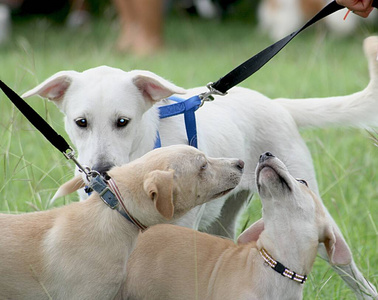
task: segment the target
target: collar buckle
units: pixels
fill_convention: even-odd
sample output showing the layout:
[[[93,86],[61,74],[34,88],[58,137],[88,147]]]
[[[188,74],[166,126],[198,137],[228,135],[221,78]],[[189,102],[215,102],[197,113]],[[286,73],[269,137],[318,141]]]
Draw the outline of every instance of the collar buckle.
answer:
[[[114,195],[107,185],[99,194],[100,197],[107,206],[113,210],[117,208],[119,203],[116,199],[115,201]]]

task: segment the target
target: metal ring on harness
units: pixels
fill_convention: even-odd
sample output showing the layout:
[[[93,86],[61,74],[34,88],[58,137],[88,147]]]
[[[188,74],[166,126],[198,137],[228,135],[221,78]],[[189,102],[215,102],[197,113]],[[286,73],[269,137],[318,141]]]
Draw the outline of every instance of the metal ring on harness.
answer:
[[[206,86],[209,90],[209,91],[202,93],[199,96],[201,100],[201,103],[200,108],[204,103],[206,101],[214,101],[214,97],[211,95],[219,95],[223,96],[227,95],[227,92],[222,93],[213,87],[214,82],[209,82]]]

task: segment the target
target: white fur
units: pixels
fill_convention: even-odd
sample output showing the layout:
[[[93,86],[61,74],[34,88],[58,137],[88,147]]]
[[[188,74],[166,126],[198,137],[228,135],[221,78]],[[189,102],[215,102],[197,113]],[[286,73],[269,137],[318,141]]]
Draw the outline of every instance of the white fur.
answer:
[[[233,232],[237,214],[245,202],[247,196],[255,192],[254,181],[254,171],[260,152],[271,151],[280,157],[288,166],[290,171],[295,177],[304,178],[309,182],[310,188],[319,194],[313,165],[310,154],[298,131],[298,126],[312,126],[319,127],[332,125],[359,126],[363,125],[374,126],[378,125],[378,100],[376,96],[378,91],[378,64],[376,60],[378,41],[378,37],[371,37],[365,41],[365,50],[369,63],[371,81],[365,90],[351,95],[318,99],[305,99],[294,101],[287,99],[271,100],[256,91],[238,87],[231,89],[227,96],[215,96],[215,101],[207,103],[196,112],[199,149],[214,157],[239,157],[245,161],[245,174],[240,184],[233,194],[236,198],[231,202],[224,197],[207,205],[199,228],[215,233],[225,235],[215,221],[220,215],[223,206],[220,222],[228,232]],[[185,91],[153,73],[144,71],[125,72],[118,69],[102,66],[80,73],[72,71],[60,72],[26,93],[22,97],[37,95],[49,98],[58,106],[65,115],[66,130],[79,152],[78,158],[81,163],[92,167],[97,166],[119,165],[137,158],[153,148],[157,129],[159,129],[163,145],[187,144],[183,116],[172,117],[158,121],[158,105],[165,105],[167,101],[158,101],[175,93],[185,93],[182,97],[186,98],[203,92],[207,88],[196,88]],[[347,276],[342,278],[363,298],[355,281],[361,282],[366,292],[376,295],[376,291],[369,285],[353,262]],[[179,225],[194,226],[196,211],[191,211]],[[126,127],[116,128],[117,119],[124,117],[132,119]],[[83,129],[75,124],[76,118],[86,118],[89,126]],[[237,197],[242,192],[243,197]],[[344,273],[336,268],[337,272]]]

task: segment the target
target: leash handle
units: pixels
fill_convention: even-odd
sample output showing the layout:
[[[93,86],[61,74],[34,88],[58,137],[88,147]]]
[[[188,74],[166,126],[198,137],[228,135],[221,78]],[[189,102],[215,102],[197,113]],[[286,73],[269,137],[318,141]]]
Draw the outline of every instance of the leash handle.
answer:
[[[335,12],[346,7],[340,5],[334,0],[326,6],[303,26],[298,30],[285,37],[272,45],[266,48],[237,67],[211,85],[213,89],[223,94],[227,92],[231,88],[235,86],[253,74],[266,64],[270,60],[282,49],[296,36],[301,32],[318,21]],[[373,7],[378,8],[378,0],[374,0],[372,4]]]

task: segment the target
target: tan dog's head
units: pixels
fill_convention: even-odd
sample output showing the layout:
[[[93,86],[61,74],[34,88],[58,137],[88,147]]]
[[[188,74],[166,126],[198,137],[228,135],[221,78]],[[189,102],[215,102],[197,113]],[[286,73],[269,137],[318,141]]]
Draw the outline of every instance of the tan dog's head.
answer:
[[[182,145],[175,145],[154,150],[126,165],[112,168],[108,173],[116,182],[124,199],[127,208],[133,216],[147,226],[175,220],[196,206],[226,194],[238,185],[242,176],[244,164],[241,160],[235,159],[208,158],[202,152],[193,147]],[[81,177],[78,176],[62,187],[66,189],[62,194],[66,194],[75,191],[80,185]]]
[[[281,243],[277,240],[281,240],[283,244],[291,241],[296,244],[294,248],[301,247],[310,251],[309,255],[310,259],[315,259],[317,247],[320,242],[324,243],[331,263],[341,265],[351,263],[351,254],[348,247],[337,229],[323,204],[315,194],[308,188],[307,183],[303,180],[294,178],[289,172],[286,166],[277,158],[272,154],[267,152],[260,156],[259,164],[256,169],[256,182],[262,203],[263,209],[263,218],[256,222],[241,235],[238,240],[239,243],[246,243],[252,241],[256,241],[261,237],[266,238],[265,242]]]

